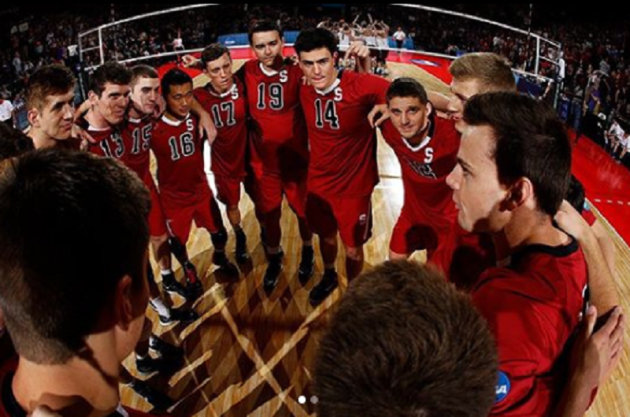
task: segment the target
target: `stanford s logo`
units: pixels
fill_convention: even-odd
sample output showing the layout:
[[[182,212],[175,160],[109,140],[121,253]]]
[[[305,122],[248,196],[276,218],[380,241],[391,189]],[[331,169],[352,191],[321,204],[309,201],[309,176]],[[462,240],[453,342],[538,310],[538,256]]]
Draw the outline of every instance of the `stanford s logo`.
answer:
[[[430,164],[433,162],[434,156],[434,152],[433,148],[426,148],[425,153],[425,158],[424,163],[426,164]]]

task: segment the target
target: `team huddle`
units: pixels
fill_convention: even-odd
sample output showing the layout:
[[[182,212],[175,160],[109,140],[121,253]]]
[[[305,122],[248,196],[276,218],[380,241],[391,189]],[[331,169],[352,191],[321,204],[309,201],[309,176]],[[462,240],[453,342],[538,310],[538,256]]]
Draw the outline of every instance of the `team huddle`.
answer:
[[[251,260],[239,205],[243,188],[253,202],[267,261],[262,286],[271,295],[282,276],[283,260],[281,216],[284,197],[297,219],[302,246],[297,278],[304,286],[315,273],[314,235],[318,236],[324,274],[308,295],[311,306],[317,306],[338,288],[338,240],[345,252],[345,275],[350,282],[363,280],[364,246],[372,237],[372,195],[379,180],[377,161],[377,131],[392,149],[402,168],[404,203],[389,242],[389,260],[402,261],[425,249],[428,262],[461,290],[469,293],[475,307],[487,321],[498,350],[498,384],[492,415],[555,415],[568,395],[591,398],[592,390],[566,393],[564,383],[569,374],[568,351],[589,302],[603,315],[620,304],[613,281],[614,256],[582,200],[570,205],[571,145],[561,121],[548,105],[517,94],[511,69],[499,56],[486,53],[463,55],[450,66],[452,97],[428,91],[415,79],[399,78],[391,82],[379,76],[337,68],[338,39],[325,28],[302,30],[294,46],[298,63],[284,56],[283,32],[272,22],[259,21],[250,28],[249,43],[256,57],[234,72],[230,50],[216,43],[205,48],[198,63],[210,82],[195,89],[193,80],[183,69],[173,68],[160,79],[156,70],[143,64],[130,69],[111,61],[94,71],[86,110],[74,112],[74,79],[66,69],[54,66],[41,69],[31,79],[27,96],[33,148],[71,148],[120,161],[145,184],[150,242],[165,291],[193,301],[204,293],[203,283],[185,249],[193,224],[209,233],[213,248],[212,262],[220,272],[237,278],[240,266]],[[152,335],[149,327],[141,334],[146,346],[136,346],[137,366],[153,372],[181,352]],[[199,316],[190,308],[170,308],[150,275],[148,304],[158,312],[161,324],[195,321]],[[204,170],[204,142],[211,147],[211,166],[217,191],[214,195]],[[224,206],[235,240],[235,265],[226,251],[229,235],[218,202]],[[352,43],[346,52],[359,60],[371,60],[366,46]],[[177,282],[171,263],[172,254],[183,267],[186,283]],[[158,164],[155,179],[150,170],[151,152]],[[146,353],[149,347],[162,355],[155,360]],[[73,132],[75,123],[81,126],[79,140]]]

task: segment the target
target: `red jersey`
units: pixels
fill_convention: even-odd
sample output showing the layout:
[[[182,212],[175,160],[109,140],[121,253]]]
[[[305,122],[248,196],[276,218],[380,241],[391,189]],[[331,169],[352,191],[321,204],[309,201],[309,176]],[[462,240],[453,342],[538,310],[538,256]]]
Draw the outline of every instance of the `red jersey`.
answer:
[[[359,197],[370,195],[378,181],[378,172],[376,160],[376,134],[366,118],[376,104],[386,103],[386,94],[389,84],[388,80],[369,74],[360,74],[348,71],[340,71],[337,80],[327,91],[317,91],[313,86],[301,86],[301,102],[307,123],[311,155],[308,176],[308,191],[331,196]]]
[[[550,416],[566,384],[568,366],[566,348],[580,321],[585,302],[584,297],[588,280],[586,263],[577,242],[573,240],[569,245],[558,247],[535,245],[526,247],[512,256],[510,265],[506,268],[492,268],[483,273],[472,295],[473,302],[488,322],[497,342],[499,358],[499,380],[496,399],[491,415]]]
[[[120,160],[125,164],[128,151],[122,136],[120,127],[109,127],[102,129],[100,129],[89,126],[87,130],[93,141],[89,141],[87,150],[90,152],[103,157],[109,157]]]
[[[153,117],[149,116],[141,119],[128,118],[122,129],[122,135],[127,153],[125,164],[136,173],[142,179],[149,175],[151,138],[154,121]]]
[[[248,107],[251,118],[251,152],[254,160],[261,160],[264,171],[275,174],[290,174],[295,171],[304,172],[307,168],[309,159],[308,134],[304,117],[300,104],[300,89],[303,82],[303,73],[299,66],[290,64],[283,67],[279,70],[270,72],[264,69],[258,60],[249,60],[242,68],[238,75],[243,78],[247,91]]]
[[[203,140],[198,133],[198,120],[190,114],[184,120],[176,121],[168,119],[164,115],[157,123],[152,133],[151,147],[157,160],[157,175],[162,202],[171,206],[193,205],[211,191],[204,171],[203,150]]]
[[[385,140],[393,149],[401,165],[404,191],[404,203],[402,211],[413,218],[418,218],[426,220],[430,223],[445,223],[448,229],[456,221],[457,213],[452,197],[454,192],[446,183],[446,178],[455,167],[457,154],[460,143],[460,135],[456,130],[452,121],[436,117],[430,117],[429,121],[430,125],[427,137],[417,146],[412,146],[406,139],[402,138],[399,132],[389,120],[382,125],[382,133]]]
[[[247,120],[247,105],[245,93],[243,86],[239,80],[235,79],[234,85],[228,92],[221,94],[215,93],[210,84],[194,90],[194,96],[206,111],[212,115],[217,129],[217,136],[212,145],[211,160],[211,169],[216,175],[242,179],[245,175],[245,156],[248,139]]]

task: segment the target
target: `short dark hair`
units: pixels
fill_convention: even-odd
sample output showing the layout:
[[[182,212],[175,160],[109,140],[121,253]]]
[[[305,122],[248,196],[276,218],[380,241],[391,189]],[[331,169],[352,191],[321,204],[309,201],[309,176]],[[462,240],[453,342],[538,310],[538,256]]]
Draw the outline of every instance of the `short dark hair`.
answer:
[[[283,31],[277,24],[270,20],[258,20],[251,25],[249,29],[248,36],[250,45],[253,45],[253,35],[257,33],[266,32],[270,32],[274,31],[278,32],[280,39],[284,37]]]
[[[158,79],[159,75],[156,69],[148,65],[142,64],[134,66],[131,70],[132,75],[130,84],[133,86],[138,82],[140,78]]]
[[[417,98],[422,104],[428,104],[428,97],[425,89],[420,82],[412,78],[402,77],[404,78],[399,78],[393,81],[387,91],[386,96],[388,102],[396,97],[400,97],[404,98],[409,97]]]
[[[118,85],[130,85],[132,80],[132,73],[128,68],[118,62],[110,61],[99,67],[91,76],[90,90],[100,97],[104,91],[107,83]]]
[[[581,182],[573,175],[571,175],[568,192],[566,198],[567,202],[580,213],[582,213],[584,209],[585,203],[585,191],[583,186]]]
[[[161,88],[163,96],[167,97],[170,92],[171,86],[176,85],[193,84],[192,78],[185,72],[177,68],[173,68],[166,73],[163,77],[161,83]]]
[[[464,111],[464,121],[471,126],[486,125],[493,129],[495,139],[495,148],[492,156],[496,162],[499,180],[504,185],[509,186],[522,178],[527,178],[532,182],[539,210],[554,217],[568,191],[571,163],[571,146],[565,127],[552,108],[547,104],[526,96],[505,92],[494,92],[474,96],[468,102]]]
[[[85,338],[97,331],[106,309],[111,309],[118,283],[126,274],[131,277],[133,291],[140,291],[145,284],[146,252],[149,240],[147,217],[150,207],[149,194],[140,179],[120,163],[110,158],[100,158],[86,152],[46,149],[27,153],[18,158],[5,161],[0,173],[0,295],[0,304],[7,326],[19,355],[37,364],[62,365],[85,348]]]
[[[295,50],[298,55],[302,52],[310,52],[317,49],[324,48],[328,49],[333,56],[338,50],[338,41],[334,34],[329,30],[322,28],[309,28],[311,29],[306,29],[300,32],[294,46]]]
[[[205,71],[207,63],[217,60],[227,53],[231,59],[231,54],[229,49],[223,45],[219,43],[215,43],[210,45],[204,49],[201,55],[201,59],[202,67]]]
[[[10,127],[3,123],[0,123],[0,161],[21,155],[34,149],[34,145],[32,140],[22,132],[16,129]]]
[[[47,98],[52,95],[57,95],[66,94],[70,91],[73,91],[76,84],[76,79],[72,72],[67,67],[59,65],[46,65],[36,70],[29,79],[25,94],[27,106],[27,109],[32,109],[43,110],[46,104]]]
[[[486,416],[494,402],[498,365],[495,343],[486,322],[472,304],[469,295],[459,292],[436,271],[428,267],[406,261],[402,262],[387,262],[354,281],[343,298],[327,332],[321,341],[315,365],[314,378],[314,392],[318,399],[317,415],[323,417],[371,416],[413,417],[422,416]]]

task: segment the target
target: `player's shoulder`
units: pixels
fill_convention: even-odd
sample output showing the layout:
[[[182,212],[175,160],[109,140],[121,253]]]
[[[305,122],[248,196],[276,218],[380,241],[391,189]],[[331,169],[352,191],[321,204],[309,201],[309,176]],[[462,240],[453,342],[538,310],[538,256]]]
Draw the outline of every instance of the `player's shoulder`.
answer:
[[[387,119],[382,123],[380,127],[382,135],[387,142],[390,142],[393,138],[397,138],[401,136],[390,119]]]
[[[455,122],[449,118],[442,117],[436,114],[432,118],[432,122],[434,123],[435,129],[436,134],[443,137],[447,137],[453,139],[459,139],[460,135],[455,126]]]
[[[249,77],[256,76],[260,75],[261,73],[259,66],[259,61],[256,59],[251,59],[247,61],[243,64],[243,65],[237,72],[237,74],[244,74],[244,75]]]

